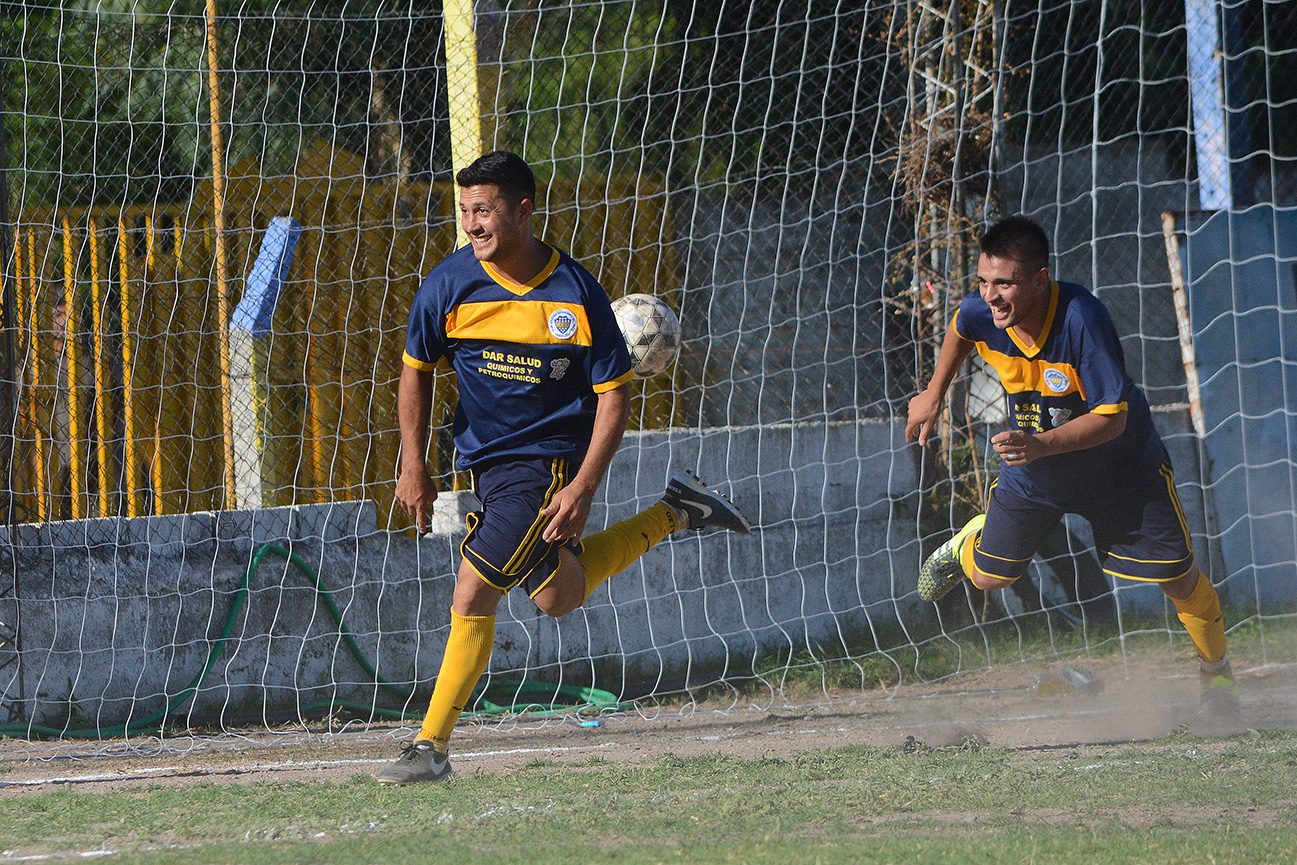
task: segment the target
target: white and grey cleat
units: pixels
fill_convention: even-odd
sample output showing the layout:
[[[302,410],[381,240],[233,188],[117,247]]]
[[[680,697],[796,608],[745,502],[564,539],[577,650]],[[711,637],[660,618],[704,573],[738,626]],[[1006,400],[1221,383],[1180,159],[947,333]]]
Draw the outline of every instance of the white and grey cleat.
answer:
[[[751,524],[736,506],[722,495],[710,489],[692,472],[684,471],[675,473],[670,479],[662,500],[676,512],[685,516],[687,523],[685,528],[696,531],[711,527],[721,528],[743,534],[751,534]]]
[[[442,781],[450,777],[452,769],[447,755],[437,751],[429,740],[417,740],[403,746],[401,756],[395,761],[377,774],[376,779],[380,784],[403,786],[417,783]]]

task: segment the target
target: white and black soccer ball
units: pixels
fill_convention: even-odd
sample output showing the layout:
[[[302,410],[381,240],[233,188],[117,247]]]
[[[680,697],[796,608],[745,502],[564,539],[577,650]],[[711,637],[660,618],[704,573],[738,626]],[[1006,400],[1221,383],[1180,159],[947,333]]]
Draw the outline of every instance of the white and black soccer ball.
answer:
[[[627,344],[636,378],[645,379],[661,374],[670,368],[677,358],[681,343],[681,325],[675,313],[667,304],[655,296],[635,292],[622,297],[611,303],[617,323]]]

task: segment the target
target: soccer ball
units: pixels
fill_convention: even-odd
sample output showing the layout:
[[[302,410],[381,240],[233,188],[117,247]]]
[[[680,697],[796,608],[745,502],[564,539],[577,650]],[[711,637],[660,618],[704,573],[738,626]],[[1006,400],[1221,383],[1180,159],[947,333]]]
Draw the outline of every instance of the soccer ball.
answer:
[[[637,293],[618,298],[612,305],[616,320],[626,342],[636,379],[645,379],[661,374],[671,367],[678,355],[681,342],[681,326],[678,318],[666,303],[652,295]]]

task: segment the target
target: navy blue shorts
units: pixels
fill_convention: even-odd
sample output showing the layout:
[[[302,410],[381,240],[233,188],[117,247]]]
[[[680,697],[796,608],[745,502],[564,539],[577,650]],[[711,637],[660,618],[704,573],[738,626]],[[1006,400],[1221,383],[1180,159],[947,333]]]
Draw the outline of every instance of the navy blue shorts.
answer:
[[[545,542],[541,534],[551,518],[541,515],[556,493],[570,482],[570,463],[565,459],[519,458],[499,462],[472,472],[473,487],[483,509],[467,516],[469,532],[461,545],[461,553],[473,569],[490,585],[505,592],[521,583],[532,598],[553,576],[559,566],[559,550],[565,546],[579,551],[579,541],[568,539],[554,543]]]
[[[1163,465],[1158,477],[1131,495],[1109,505],[1078,513],[1091,524],[1100,563],[1106,572],[1116,577],[1162,583],[1184,576],[1195,567],[1188,527],[1175,488],[1171,466]],[[1044,539],[1062,518],[1064,511],[1019,497],[996,486],[992,490],[984,526],[974,548],[974,563],[980,572],[1011,581],[1022,575]]]

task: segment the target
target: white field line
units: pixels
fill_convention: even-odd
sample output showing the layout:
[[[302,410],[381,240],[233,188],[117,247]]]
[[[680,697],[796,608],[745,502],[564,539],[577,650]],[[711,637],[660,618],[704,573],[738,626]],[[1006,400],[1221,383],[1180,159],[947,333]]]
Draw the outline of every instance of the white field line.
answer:
[[[214,776],[298,769],[324,768],[353,765],[374,765],[389,762],[387,758],[372,759],[339,759],[333,760],[260,762],[212,769],[196,768],[177,765],[141,768],[122,772],[51,776],[13,781],[0,781],[0,788],[63,784],[134,780],[166,775],[203,776]],[[607,742],[595,745],[559,747],[503,749],[499,750],[456,753],[454,757],[456,761],[525,754],[549,754],[561,752],[593,751],[613,747],[614,743]]]
[[[9,851],[0,849],[0,862],[29,862],[83,860],[94,859],[118,855],[126,851],[100,848],[92,850],[80,851],[66,851],[57,853],[16,856],[8,855]],[[144,848],[131,852],[146,853],[167,850],[195,849],[195,845],[164,845]]]

